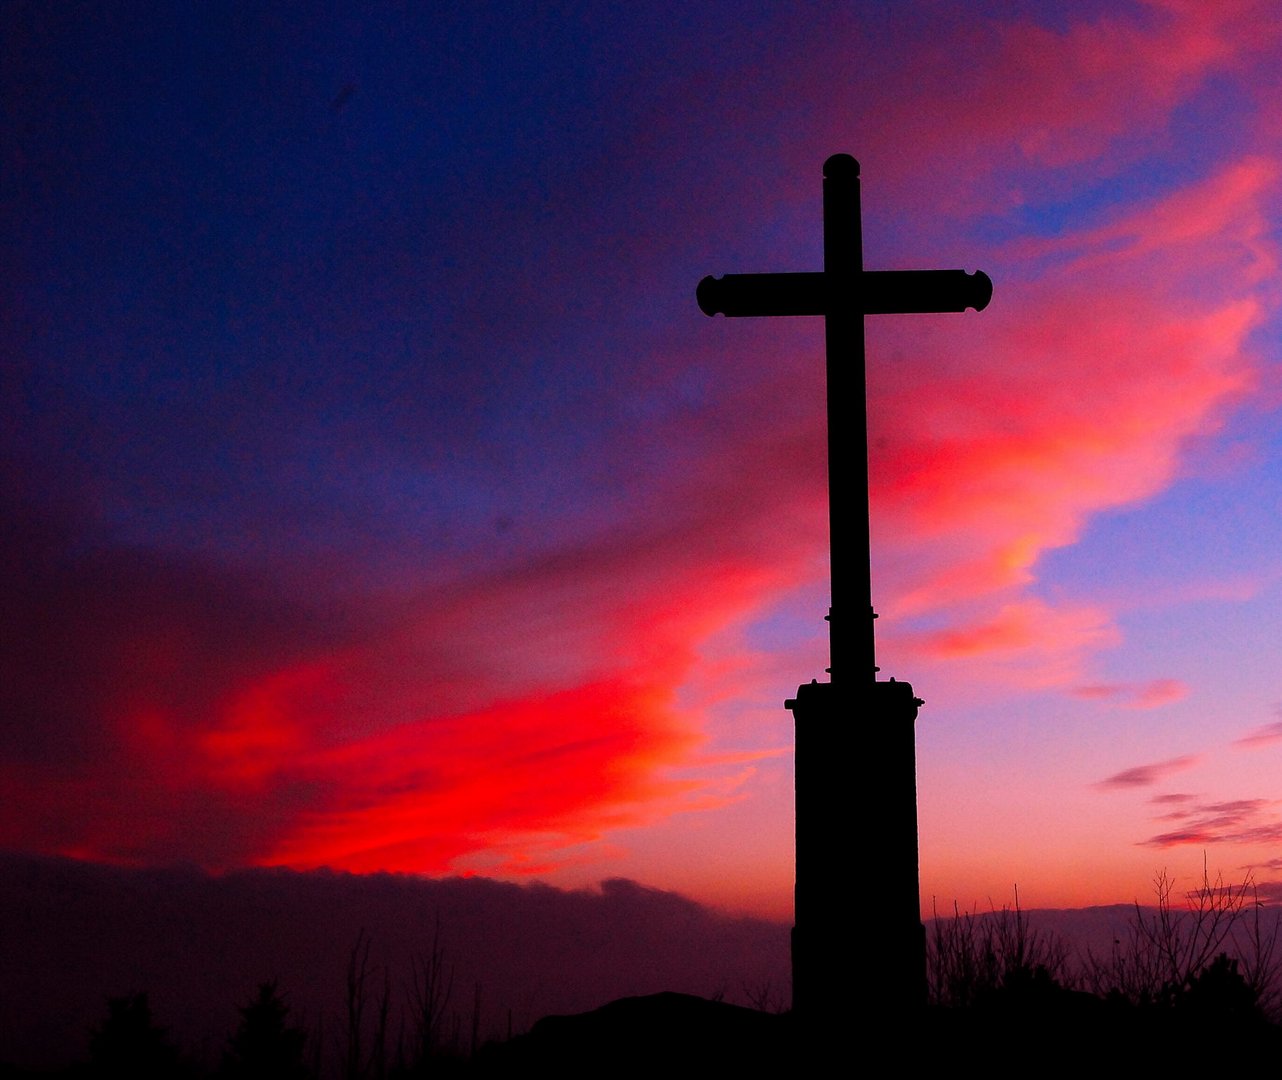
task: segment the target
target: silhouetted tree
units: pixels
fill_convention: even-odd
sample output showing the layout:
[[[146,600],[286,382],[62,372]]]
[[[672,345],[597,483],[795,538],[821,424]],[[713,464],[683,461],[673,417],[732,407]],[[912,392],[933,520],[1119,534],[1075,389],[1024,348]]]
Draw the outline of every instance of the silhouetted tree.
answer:
[[[410,988],[410,1002],[414,1044],[414,1067],[425,1070],[428,1062],[440,1056],[443,1049],[446,1014],[452,991],[454,973],[441,940],[439,914],[437,915],[430,951],[413,956]]]
[[[242,1019],[239,1027],[229,1042],[222,1069],[223,1076],[239,1078],[279,1078],[283,1080],[302,1080],[310,1075],[302,1060],[306,1036],[302,1029],[288,1025],[289,1010],[274,980],[259,984],[257,998],[239,1009]]]
[[[387,1038],[391,991],[390,972],[384,967],[382,990],[377,1001],[373,1043],[366,1056],[364,1045],[364,1019],[368,997],[367,984],[372,973],[369,960],[371,940],[362,928],[350,953],[346,981],[347,1028],[346,1033],[346,1044],[343,1048],[343,1080],[382,1080],[387,1070]]]
[[[165,1029],[154,1024],[146,992],[108,999],[108,1016],[103,1025],[92,1032],[90,1046],[91,1072],[96,1075],[116,1077],[135,1077],[144,1080],[182,1076],[177,1050],[168,1039]]]
[[[1138,1006],[1179,1006],[1244,1015],[1248,995],[1251,1009],[1261,1012],[1273,1001],[1278,989],[1277,922],[1267,931],[1260,922],[1261,904],[1250,876],[1239,885],[1225,884],[1221,876],[1211,880],[1205,865],[1201,885],[1186,894],[1184,906],[1174,904],[1174,882],[1164,870],[1155,876],[1156,907],[1147,911],[1137,903],[1126,940],[1119,938],[1107,958],[1087,953],[1086,970],[1088,985],[1099,995]]]
[[[759,1011],[777,1014],[788,1012],[790,1003],[786,995],[787,991],[778,991],[770,979],[765,980],[755,984],[744,982],[742,986],[744,995],[751,1007]],[[710,1000],[719,1001],[724,999],[724,991],[718,996],[714,996]]]

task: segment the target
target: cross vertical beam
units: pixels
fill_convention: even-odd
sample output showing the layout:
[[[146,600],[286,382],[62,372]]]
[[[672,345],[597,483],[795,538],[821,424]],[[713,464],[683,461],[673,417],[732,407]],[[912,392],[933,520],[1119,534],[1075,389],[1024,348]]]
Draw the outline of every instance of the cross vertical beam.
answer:
[[[793,931],[793,1005],[796,1012],[799,968],[803,992],[800,1014],[811,1032],[836,1031],[847,1010],[821,998],[825,990],[875,978],[883,1018],[919,1009],[926,1002],[925,931],[920,919],[914,724],[920,702],[907,682],[877,681],[871,583],[867,402],[864,329],[865,315],[982,310],[993,295],[988,275],[957,270],[867,271],[863,268],[859,165],[850,155],[836,154],[825,161],[823,173],[824,268],[822,273],[744,274],[702,279],[695,293],[700,307],[708,316],[824,316],[825,326],[831,597],[829,616],[830,682],[803,684],[785,706],[794,712],[797,733],[796,762],[797,843],[796,922]],[[889,790],[863,800],[869,837],[857,855],[870,893],[852,898],[842,861],[827,831],[861,794],[851,790],[871,781]],[[840,751],[855,744],[850,729],[860,724],[856,735],[873,767],[856,773]],[[866,943],[857,962],[851,946],[851,911],[857,901],[870,922],[857,930]],[[860,392],[859,402],[844,401],[834,392],[839,367]],[[841,463],[853,459],[866,464],[846,470]]]
[[[871,585],[868,469],[840,469],[839,461],[868,461],[866,367],[862,296],[863,262],[859,166],[853,157],[839,153],[824,163],[823,198],[823,238],[830,550],[847,552],[845,565],[834,557],[830,559],[831,603],[829,614],[830,677],[833,684],[865,685],[874,682],[876,669]],[[858,387],[862,400],[854,407],[845,408],[832,389],[838,382],[837,366],[845,367],[849,379]],[[844,528],[838,508],[864,507],[865,513],[854,512],[857,523]]]

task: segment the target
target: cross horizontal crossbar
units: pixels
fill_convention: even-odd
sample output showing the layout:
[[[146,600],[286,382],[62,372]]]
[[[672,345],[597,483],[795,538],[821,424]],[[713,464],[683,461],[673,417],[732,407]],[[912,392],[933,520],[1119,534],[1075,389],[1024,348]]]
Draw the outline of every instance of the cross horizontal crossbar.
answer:
[[[823,272],[759,274],[728,274],[718,278],[708,276],[701,280],[696,291],[697,304],[706,315],[724,314],[728,317],[778,316],[819,316],[841,311],[862,314],[897,314],[983,310],[991,299],[993,288],[990,278],[981,270],[972,274],[956,270],[861,271],[853,280],[831,277]]]

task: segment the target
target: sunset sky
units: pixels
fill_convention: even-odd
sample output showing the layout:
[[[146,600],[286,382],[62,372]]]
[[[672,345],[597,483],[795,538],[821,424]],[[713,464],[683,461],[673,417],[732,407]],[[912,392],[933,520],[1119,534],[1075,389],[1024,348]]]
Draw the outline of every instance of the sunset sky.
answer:
[[[923,902],[1071,906],[1145,897],[1155,870],[1282,882],[1282,358],[1278,253],[1282,202],[1282,12],[1276,3],[1168,3],[387,5],[357,16],[309,5],[4,5],[0,10],[0,366],[4,588],[0,593],[0,848],[135,865],[286,866],[480,875],[574,886],[624,876],[733,910],[790,918],[792,897],[792,719],[781,703],[826,666],[827,555],[822,319],[729,320],[701,315],[693,291],[704,274],[821,268],[821,162],[841,150],[860,159],[868,267],[985,269],[996,288],[986,312],[868,319],[874,582],[880,665],[927,699],[917,725]],[[857,795],[880,771],[847,737],[852,810],[830,829],[833,861],[861,873],[861,841],[883,825]]]

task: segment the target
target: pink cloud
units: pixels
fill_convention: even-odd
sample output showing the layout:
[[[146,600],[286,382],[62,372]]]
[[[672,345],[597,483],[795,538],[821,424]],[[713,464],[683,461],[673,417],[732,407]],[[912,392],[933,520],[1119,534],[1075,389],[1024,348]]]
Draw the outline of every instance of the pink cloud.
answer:
[[[1074,688],[1072,692],[1075,696],[1090,699],[1106,700],[1112,698],[1125,691],[1125,684],[1092,684]]]
[[[918,633],[896,631],[888,637],[897,645],[922,658],[950,661],[982,662],[989,675],[1027,687],[1063,686],[1079,677],[1086,655],[1117,642],[1119,635],[1106,614],[1094,608],[1050,605],[1032,597],[1003,604],[990,616],[961,621],[947,629]]]
[[[1151,681],[1139,688],[1131,706],[1138,709],[1147,709],[1157,707],[1184,699],[1189,693],[1188,685],[1179,679],[1166,678]]]
[[[925,580],[901,598],[908,607],[920,607],[930,597],[956,599],[1028,582],[1041,551],[1073,541],[1090,513],[1152,495],[1173,477],[1184,438],[1216,427],[1225,407],[1252,385],[1245,338],[1260,316],[1256,303],[1237,301],[1201,317],[1135,294],[1120,296],[1104,284],[1097,295],[1035,294],[1011,285],[1013,314],[988,328],[973,324],[959,338],[949,370],[920,373],[910,402],[873,392],[874,496],[879,534],[906,536],[911,547],[948,538],[948,562],[927,551]],[[913,424],[892,426],[891,417],[912,415]]]
[[[894,537],[894,544],[875,553],[880,608],[900,616],[929,617],[930,632],[904,631],[903,641],[937,656],[991,656],[1026,686],[1029,666],[1049,672],[1032,681],[1048,684],[1080,683],[1086,656],[1119,640],[1108,609],[1067,608],[1027,594],[1043,552],[1075,541],[1093,514],[1152,496],[1177,477],[1186,440],[1211,434],[1254,387],[1256,364],[1248,339],[1268,311],[1257,271],[1271,265],[1271,247],[1260,226],[1276,185],[1276,170],[1254,158],[1228,165],[1197,186],[1131,209],[1111,226],[1063,238],[1000,282],[993,304],[981,316],[869,321],[874,537]],[[1187,691],[1174,679],[1115,690],[1133,708],[1150,708],[1176,700]]]
[[[1144,683],[1118,683],[1082,685],[1072,689],[1072,695],[1085,699],[1106,701],[1136,709],[1149,709],[1180,700],[1187,696],[1188,686],[1180,680],[1167,678],[1154,680]]]
[[[1036,25],[1032,20],[962,19],[915,48],[892,72],[876,71],[882,93],[860,88],[878,106],[854,122],[840,117],[831,121],[830,145],[873,144],[867,163],[885,179],[887,192],[909,204],[929,202],[946,210],[993,211],[995,203],[1016,207],[1046,192],[1063,193],[1088,169],[1091,176],[1108,176],[1167,143],[1170,117],[1178,105],[1200,90],[1209,76],[1259,62],[1279,33],[1266,3],[1227,6],[1152,4],[1145,9],[1072,19],[1063,29]]]
[[[1199,276],[1230,275],[1235,288],[1259,285],[1275,273],[1279,261],[1271,239],[1273,228],[1266,201],[1278,182],[1278,163],[1262,156],[1252,155],[1230,163],[1200,183],[1174,192],[1139,213],[1128,213],[1115,222],[1074,236],[1022,245],[1029,254],[1056,254],[1076,249],[1081,253],[1071,265],[1073,272],[1081,274],[1106,267],[1118,258],[1138,258],[1202,248],[1208,238],[1225,241],[1199,254],[1211,260],[1190,266],[1182,260],[1171,268],[1176,279],[1194,269]]]

